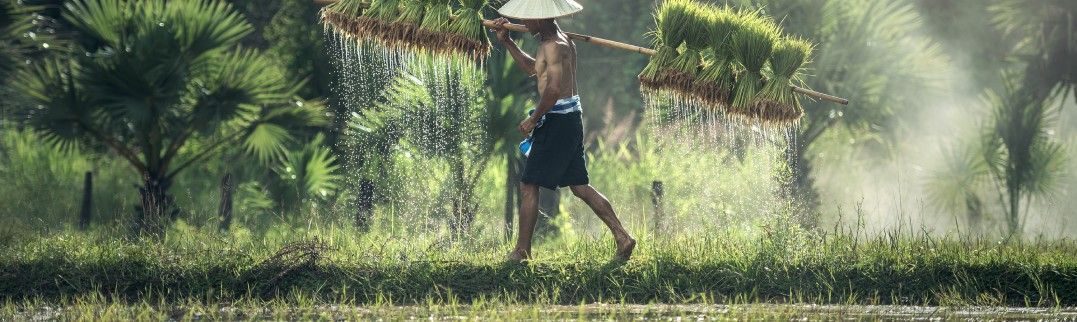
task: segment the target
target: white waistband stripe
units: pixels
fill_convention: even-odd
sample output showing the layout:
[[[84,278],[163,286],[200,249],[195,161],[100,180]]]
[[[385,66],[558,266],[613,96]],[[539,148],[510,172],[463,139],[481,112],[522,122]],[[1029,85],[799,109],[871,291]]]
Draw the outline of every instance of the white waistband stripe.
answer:
[[[555,105],[548,113],[562,114],[566,114],[574,112],[582,112],[582,105],[580,102],[580,98],[577,94],[573,96],[568,98],[559,99],[555,104]]]

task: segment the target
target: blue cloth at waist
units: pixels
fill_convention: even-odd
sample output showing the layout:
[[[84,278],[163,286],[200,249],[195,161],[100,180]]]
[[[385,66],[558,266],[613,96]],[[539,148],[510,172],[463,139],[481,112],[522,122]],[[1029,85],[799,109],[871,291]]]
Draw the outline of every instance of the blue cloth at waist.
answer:
[[[576,112],[582,112],[582,108],[580,102],[580,98],[577,94],[569,98],[559,99],[547,114],[542,116],[536,125],[536,129],[542,126],[546,119],[546,117],[552,114],[568,114]],[[532,145],[532,135],[534,131],[534,129],[519,145],[519,150],[525,157],[529,156]],[[528,114],[533,114],[535,110],[531,109]]]

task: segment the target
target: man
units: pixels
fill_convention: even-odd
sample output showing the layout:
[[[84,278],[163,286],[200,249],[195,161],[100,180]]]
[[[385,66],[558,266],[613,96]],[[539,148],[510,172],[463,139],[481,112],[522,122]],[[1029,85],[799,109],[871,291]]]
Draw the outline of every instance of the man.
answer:
[[[496,19],[497,38],[506,48],[520,68],[537,78],[539,97],[538,105],[529,117],[517,126],[520,133],[533,141],[520,145],[527,157],[520,188],[521,196],[519,231],[516,247],[508,256],[509,260],[522,261],[530,258],[532,238],[538,214],[538,194],[540,186],[551,189],[568,186],[575,196],[584,201],[611,230],[616,243],[615,260],[629,260],[636,242],[622,226],[609,201],[590,185],[584,158],[582,112],[576,85],[576,47],[553,19],[580,12],[582,6],[572,0],[511,0],[498,10],[502,16],[519,19],[540,41],[538,52],[534,58],[525,53],[513,42],[504,26],[509,21],[505,18]]]

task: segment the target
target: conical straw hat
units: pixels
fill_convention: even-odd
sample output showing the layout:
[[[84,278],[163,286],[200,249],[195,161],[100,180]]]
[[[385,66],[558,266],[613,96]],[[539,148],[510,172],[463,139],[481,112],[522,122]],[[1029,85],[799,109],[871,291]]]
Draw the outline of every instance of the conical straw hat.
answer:
[[[573,0],[511,0],[500,8],[498,12],[503,16],[511,18],[533,20],[558,18],[574,14],[584,9],[580,4]]]

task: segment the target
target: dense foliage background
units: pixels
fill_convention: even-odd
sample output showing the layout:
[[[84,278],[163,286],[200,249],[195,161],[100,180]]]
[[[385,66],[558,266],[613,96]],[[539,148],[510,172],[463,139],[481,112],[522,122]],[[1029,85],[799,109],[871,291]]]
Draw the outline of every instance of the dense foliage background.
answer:
[[[818,43],[807,86],[853,99],[849,107],[808,101],[806,116],[785,148],[718,146],[703,152],[654,140],[644,116],[636,76],[646,63],[646,57],[581,44],[579,89],[583,95],[590,166],[594,185],[607,194],[633,229],[697,229],[703,225],[726,227],[777,216],[810,228],[861,219],[872,231],[913,226],[934,230],[1006,235],[1017,233],[1069,237],[1077,233],[1072,214],[1075,163],[1070,158],[1077,126],[1073,90],[1077,76],[1076,3],[1065,0],[819,0],[769,1],[729,0],[721,3],[760,9],[780,20],[784,28]],[[232,0],[201,7],[175,0],[157,9],[163,17],[212,25],[211,45],[178,42],[151,26],[139,34],[112,37],[104,31],[116,23],[139,25],[138,18],[115,12],[70,9],[81,1],[4,1],[0,15],[0,96],[0,234],[10,236],[80,227],[128,233],[163,233],[178,222],[201,229],[264,232],[295,225],[328,224],[371,229],[411,229],[397,221],[418,222],[436,234],[463,216],[451,206],[434,204],[419,217],[401,217],[404,201],[438,194],[438,186],[411,184],[397,195],[370,195],[371,187],[396,186],[405,176],[372,175],[393,164],[399,169],[415,169],[414,160],[370,145],[349,144],[349,129],[375,116],[388,101],[411,103],[422,89],[396,83],[396,89],[361,93],[347,89],[350,68],[334,62],[335,45],[317,21],[319,7],[305,0]],[[532,82],[511,68],[507,56],[496,48],[472,103],[485,116],[488,147],[476,151],[483,157],[464,160],[467,166],[486,165],[469,187],[476,210],[468,213],[468,234],[501,237],[513,215],[514,180],[519,171],[513,127],[533,100]],[[562,22],[562,28],[637,44],[648,44],[654,1],[591,1],[581,1],[587,10]],[[566,234],[598,234],[604,230],[586,207],[565,194],[544,202],[550,230]],[[653,180],[666,185],[665,218],[659,224],[651,198]],[[83,213],[84,173],[93,172],[91,212]],[[172,102],[158,114],[144,103],[166,97]],[[212,10],[235,13],[231,23],[208,17]],[[221,68],[250,65],[247,78]],[[147,209],[163,205],[169,210],[147,218]],[[520,35],[526,51],[536,48],[533,38]],[[170,61],[156,59],[168,53],[185,53]],[[451,165],[432,169],[451,175]],[[125,122],[141,117],[148,121],[142,125]],[[114,5],[121,0],[87,1]],[[80,119],[101,127],[81,127]],[[169,166],[189,165],[171,173]]]

